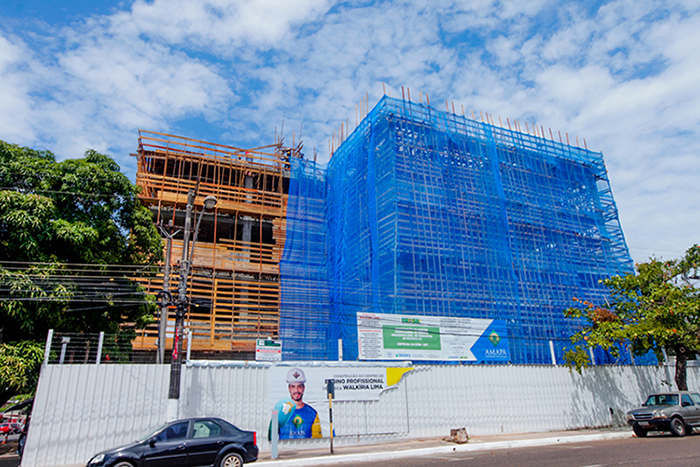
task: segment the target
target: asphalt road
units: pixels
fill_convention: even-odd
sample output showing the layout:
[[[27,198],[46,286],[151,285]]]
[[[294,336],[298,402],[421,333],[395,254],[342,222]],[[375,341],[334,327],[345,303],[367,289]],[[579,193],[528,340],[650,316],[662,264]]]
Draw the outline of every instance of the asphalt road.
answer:
[[[0,467],[17,467],[20,462],[19,456],[18,456],[13,452],[15,451],[9,452],[2,451],[2,454],[0,454]]]
[[[412,467],[440,466],[458,467],[462,466],[477,467],[599,467],[626,466],[683,467],[700,467],[700,435],[696,434],[681,438],[677,438],[669,435],[651,436],[644,439],[632,438],[585,443],[547,446],[543,447],[458,453],[436,457],[405,458],[392,461],[353,463],[352,466]]]
[[[621,439],[583,443],[563,444],[542,447],[466,452],[430,457],[403,458],[391,461],[373,462],[362,462],[340,465],[350,465],[364,467],[376,466],[387,467],[424,467],[428,466],[453,467],[588,467],[636,466],[673,467],[700,467],[700,434],[689,435],[683,438],[678,438],[663,434],[650,436],[642,439],[633,437]],[[8,453],[0,456],[0,467],[16,467],[19,463],[19,457]]]

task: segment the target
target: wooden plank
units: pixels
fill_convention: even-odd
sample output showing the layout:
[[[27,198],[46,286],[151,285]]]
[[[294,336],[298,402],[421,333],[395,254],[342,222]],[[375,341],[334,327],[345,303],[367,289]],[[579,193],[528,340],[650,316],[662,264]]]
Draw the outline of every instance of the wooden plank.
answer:
[[[263,221],[272,223],[273,244],[220,239],[214,244],[196,242],[192,258],[193,275],[188,285],[188,295],[201,304],[190,309],[185,321],[193,333],[192,348],[196,350],[221,351],[252,351],[257,337],[278,336],[280,299],[279,266],[286,238],[286,213],[288,197],[283,191],[283,181],[288,175],[288,161],[276,145],[249,150],[157,133],[141,132],[139,153],[137,157],[137,185],[142,188],[141,200],[145,205],[157,207],[158,219],[173,218],[174,210],[160,211],[164,208],[185,209],[188,190],[198,188],[195,206],[201,206],[205,196],[212,194],[218,199],[216,213],[233,216],[236,230],[239,216],[250,216],[257,219],[258,237],[263,238]],[[154,349],[158,326],[154,323],[138,333],[134,348]],[[162,286],[162,276],[154,278],[143,278],[142,282],[149,293],[157,293]],[[172,258],[180,258],[182,254],[182,241],[174,240]],[[253,177],[253,188],[245,187],[246,177]],[[219,215],[214,218],[214,230],[218,229]],[[169,320],[175,319],[171,309]],[[178,282],[173,274],[172,283]]]

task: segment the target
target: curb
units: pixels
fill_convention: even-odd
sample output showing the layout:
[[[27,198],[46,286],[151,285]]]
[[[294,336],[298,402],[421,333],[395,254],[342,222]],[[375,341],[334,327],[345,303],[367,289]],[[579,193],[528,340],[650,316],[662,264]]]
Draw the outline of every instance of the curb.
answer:
[[[417,457],[458,452],[467,452],[543,446],[615,439],[631,438],[632,434],[628,432],[616,432],[614,433],[607,433],[540,438],[524,440],[517,440],[489,442],[451,446],[443,446],[428,448],[413,449],[389,452],[375,452],[340,455],[327,455],[310,458],[286,459],[256,462],[256,466],[273,466],[300,467],[366,461],[375,461],[392,460],[410,457]]]

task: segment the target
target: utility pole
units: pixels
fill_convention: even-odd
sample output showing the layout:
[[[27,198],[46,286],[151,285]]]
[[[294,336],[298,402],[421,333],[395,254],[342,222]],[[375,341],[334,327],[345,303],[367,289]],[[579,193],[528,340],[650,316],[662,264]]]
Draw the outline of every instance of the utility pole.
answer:
[[[167,416],[169,422],[178,418],[178,402],[180,395],[182,340],[182,330],[184,318],[189,308],[189,301],[187,295],[187,286],[191,265],[190,244],[191,220],[194,207],[195,194],[193,190],[189,190],[183,236],[182,256],[180,264],[180,278],[178,290],[178,298],[175,303],[176,309],[176,315],[171,365],[169,393],[168,397]],[[204,205],[199,217],[194,237],[196,239],[204,211],[213,209],[217,202],[216,198],[210,195],[204,198]],[[168,306],[174,304],[169,301]]]
[[[195,196],[194,191],[190,190],[188,193],[188,197],[183,235],[182,257],[180,264],[180,279],[178,291],[178,298],[176,306],[176,315],[171,365],[169,396],[170,401],[179,399],[180,391],[181,369],[180,355],[182,348],[182,324],[187,308],[187,296],[186,291],[189,268],[188,254],[191,224],[191,218]]]
[[[160,314],[158,338],[158,344],[157,363],[161,364],[165,363],[165,347],[167,328],[168,311],[172,301],[172,297],[170,293],[169,286],[171,263],[171,259],[173,232],[173,221],[170,219],[167,232],[161,225],[160,230],[166,238],[166,250],[163,285],[162,291],[159,297],[161,301],[160,306]]]

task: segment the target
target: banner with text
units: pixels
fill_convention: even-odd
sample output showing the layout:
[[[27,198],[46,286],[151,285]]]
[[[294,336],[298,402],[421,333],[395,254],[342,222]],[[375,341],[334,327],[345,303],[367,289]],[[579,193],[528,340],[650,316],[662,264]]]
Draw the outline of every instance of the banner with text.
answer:
[[[383,391],[396,385],[405,373],[414,369],[410,367],[387,368],[383,367],[321,367],[300,365],[295,367],[283,366],[276,366],[270,369],[270,407],[277,412],[278,419],[279,439],[289,439],[327,437],[329,433],[327,382],[333,380],[335,393],[333,401],[377,401]]]
[[[366,313],[357,313],[359,360],[403,360],[508,362],[510,358],[506,324],[503,320],[439,317]]]

